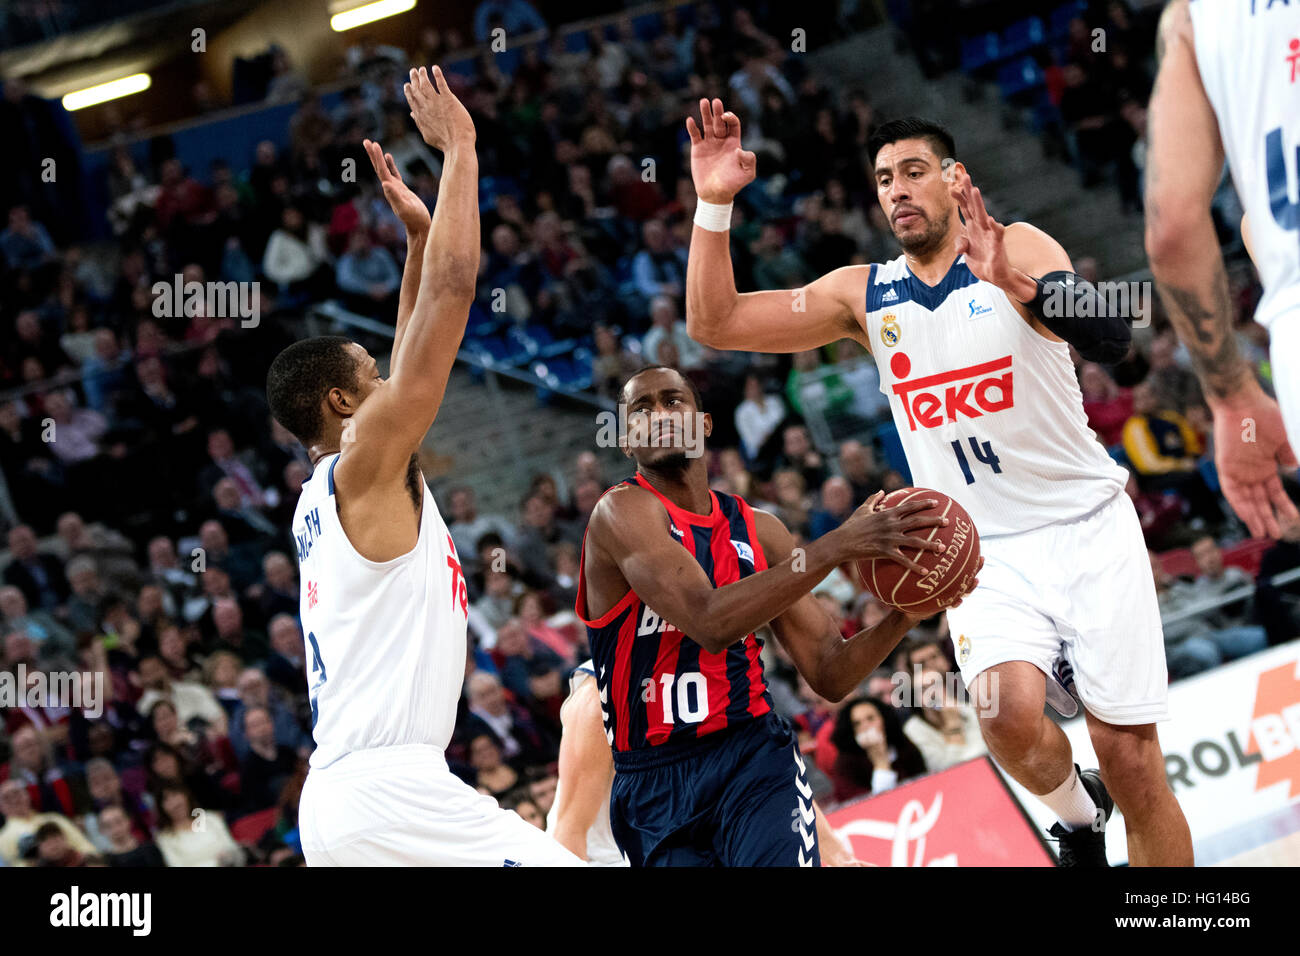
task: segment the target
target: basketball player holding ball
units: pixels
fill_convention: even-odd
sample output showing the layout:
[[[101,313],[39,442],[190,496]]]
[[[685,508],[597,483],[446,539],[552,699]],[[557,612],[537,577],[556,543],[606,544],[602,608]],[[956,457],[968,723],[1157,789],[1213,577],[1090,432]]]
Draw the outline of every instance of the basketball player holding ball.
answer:
[[[737,294],[731,266],[728,232],[732,198],[756,176],[755,156],[741,148],[740,120],[717,100],[701,100],[701,119],[687,119],[693,178],[699,200],[689,255],[686,300],[687,331],[700,344],[719,349],[794,353],[851,337],[874,355],[915,482],[959,500],[975,522],[985,563],[978,588],[948,615],[962,676],[976,699],[997,703],[980,711],[982,733],[997,762],[1055,813],[1061,865],[1106,866],[1104,822],[1115,804],[1126,817],[1129,859],[1135,865],[1191,865],[1193,857],[1189,828],[1166,779],[1155,723],[1167,718],[1167,674],[1158,606],[1138,517],[1123,490],[1126,476],[1088,429],[1068,345],[1089,360],[1114,363],[1125,355],[1132,335],[1125,318],[1113,314],[1054,239],[1026,222],[1003,226],[990,217],[946,129],[921,119],[885,123],[870,139],[868,150],[879,202],[904,253],[892,262],[841,267],[800,289]],[[1071,666],[1101,771],[1079,772],[1065,734],[1043,711],[1055,668],[1062,659]]]

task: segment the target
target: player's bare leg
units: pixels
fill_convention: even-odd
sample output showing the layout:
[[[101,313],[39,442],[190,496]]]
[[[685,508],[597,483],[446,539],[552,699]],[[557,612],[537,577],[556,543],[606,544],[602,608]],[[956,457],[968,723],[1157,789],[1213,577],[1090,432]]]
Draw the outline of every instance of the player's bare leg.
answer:
[[[1189,827],[1166,778],[1164,759],[1154,724],[1121,726],[1109,724],[1085,711],[1088,726],[1106,788],[1125,818],[1130,866],[1193,866],[1193,850]]]
[[[982,733],[991,753],[1002,767],[1029,791],[1037,795],[1050,794],[1075,771],[1070,744],[1061,728],[1045,715],[1046,685],[1043,673],[1035,666],[1025,661],[1010,661],[987,669],[979,674],[970,690],[977,706]]]

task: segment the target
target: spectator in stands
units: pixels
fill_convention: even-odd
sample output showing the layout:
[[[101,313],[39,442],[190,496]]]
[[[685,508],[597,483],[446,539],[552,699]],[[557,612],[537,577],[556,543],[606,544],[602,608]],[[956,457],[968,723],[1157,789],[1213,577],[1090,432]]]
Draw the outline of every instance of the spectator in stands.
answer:
[[[685,321],[679,318],[675,300],[667,295],[656,295],[650,302],[651,329],[643,336],[642,353],[649,363],[668,364],[660,346],[670,341],[676,348],[677,360],[673,367],[686,371],[700,368],[704,362],[704,348],[689,337]]]
[[[268,679],[281,691],[295,697],[305,697],[308,691],[305,673],[304,640],[295,615],[281,612],[270,620],[268,627],[271,650],[267,659],[265,671]]]
[[[1133,402],[1130,390],[1120,388],[1103,367],[1095,363],[1088,362],[1083,364],[1080,370],[1080,381],[1084,409],[1089,425],[1103,445],[1110,447],[1120,444],[1124,426],[1133,413]]]
[[[196,718],[213,725],[224,726],[226,718],[223,710],[209,689],[200,684],[172,679],[163,660],[156,655],[148,655],[140,659],[138,666],[138,675],[143,692],[135,707],[142,713],[148,713],[158,700],[167,700],[173,705],[180,725],[187,725]]]
[[[158,793],[159,825],[156,842],[168,866],[241,866],[245,857],[243,851],[231,836],[222,814],[218,811],[197,807],[189,791],[181,784],[165,784]]]
[[[290,205],[283,211],[281,225],[270,236],[263,257],[263,271],[268,280],[277,284],[282,293],[313,293],[320,295],[328,290],[330,279],[329,267],[331,259],[326,243],[324,228],[318,223],[308,222],[300,209]]]
[[[471,740],[476,728],[491,730],[501,748],[504,759],[525,766],[547,762],[555,757],[555,751],[525,709],[507,699],[499,677],[489,673],[475,672],[468,681],[469,710],[474,719],[468,722]]]
[[[617,395],[623,384],[641,364],[635,356],[624,348],[614,330],[603,324],[599,324],[594,327],[593,332],[596,353],[593,359],[592,376],[597,392],[604,397],[611,398]]]
[[[530,635],[520,619],[512,618],[498,629],[493,654],[499,662],[498,670],[502,684],[520,700],[537,700],[554,696],[553,688],[558,689],[561,685],[562,673],[566,670],[564,659],[540,640]]]
[[[906,646],[903,657],[906,677],[913,694],[913,714],[903,722],[903,732],[916,746],[923,758],[926,769],[932,773],[987,753],[975,707],[957,692],[956,670],[937,639],[919,639]]]
[[[240,796],[243,813],[253,813],[277,806],[281,793],[295,772],[299,759],[295,748],[277,741],[275,729],[270,711],[264,707],[246,706],[239,712],[247,750],[240,762]]]
[[[819,538],[840,526],[854,511],[852,487],[843,477],[830,477],[821,486],[821,507],[811,513],[809,534],[812,539]]]
[[[782,439],[782,452],[776,463],[777,468],[794,470],[800,474],[806,488],[820,488],[828,476],[828,472],[823,456],[813,447],[807,427],[794,423],[784,429]]]
[[[75,635],[46,611],[29,611],[26,599],[21,590],[11,584],[0,588],[0,625],[5,633],[21,631],[34,642],[39,657],[71,657],[76,649]]]
[[[246,758],[252,743],[246,734],[247,712],[251,709],[264,710],[270,721],[274,746],[287,748],[295,754],[307,747],[307,740],[293,713],[272,696],[270,680],[264,672],[256,668],[245,668],[237,679],[238,702],[233,710],[230,721],[230,741],[235,754],[241,760]]]
[[[17,780],[6,780],[0,784],[0,810],[5,822],[0,828],[0,861],[9,866],[24,866],[24,852],[32,848],[30,838],[45,824],[54,824],[63,832],[69,845],[77,852],[91,857],[95,851],[94,846],[67,817],[57,812],[38,812],[33,808],[27,787]]]
[[[766,393],[758,375],[746,375],[744,386],[744,400],[736,407],[735,424],[745,456],[750,461],[757,460],[763,447],[786,416],[786,408],[778,395]]]
[[[661,295],[677,299],[683,295],[686,275],[686,251],[674,245],[671,233],[661,221],[653,219],[646,222],[642,228],[643,247],[632,260],[633,281],[637,292],[649,301]]]
[[[369,315],[394,313],[401,274],[388,251],[375,245],[365,228],[358,228],[351,233],[346,252],[339,258],[336,268],[336,281],[352,306]]]
[[[927,768],[920,752],[914,743],[904,734],[897,715],[891,707],[873,698],[859,695],[839,709],[832,738],[837,753],[833,765],[828,768],[819,759],[818,764],[831,778],[834,785],[833,798],[836,802],[844,802],[860,795],[884,792],[899,783],[926,772]]]
[[[448,491],[447,498],[451,520],[448,529],[462,562],[466,564],[466,574],[470,575],[483,570],[475,567],[478,541],[487,533],[493,532],[504,538],[510,534],[509,524],[503,517],[493,514],[480,514],[474,489],[465,485],[456,485]]]
[[[1161,407],[1159,395],[1149,382],[1143,382],[1132,389],[1134,413],[1123,427],[1123,449],[1139,477],[1139,486],[1147,490],[1174,490],[1188,501],[1194,515],[1209,523],[1222,520],[1222,513],[1214,496],[1197,470],[1199,457],[1204,451],[1202,440],[1185,416],[1176,411]]]
[[[11,207],[8,213],[7,227],[0,235],[0,253],[9,269],[35,271],[53,263],[57,257],[57,251],[47,230],[41,223],[32,220],[28,206],[21,204]]]
[[[1249,597],[1226,604],[1222,604],[1205,615],[1204,621],[1212,627],[1212,638],[1222,653],[1226,662],[1266,648],[1267,642],[1264,628],[1252,622]],[[1231,592],[1252,589],[1255,582],[1243,568],[1225,565],[1223,551],[1211,535],[1203,535],[1192,543],[1191,550],[1200,572],[1193,585],[1198,599],[1209,602],[1218,601]]]
[[[69,589],[62,565],[56,557],[38,552],[36,535],[29,525],[19,525],[9,530],[7,539],[12,561],[5,567],[3,576],[6,583],[19,587],[31,608],[52,611],[59,607],[69,595]]]
[[[503,748],[500,739],[488,729],[484,728],[471,737],[469,743],[470,765],[475,773],[473,784],[482,793],[498,798],[502,797],[516,786],[520,779],[518,771],[503,760]]]
[[[160,851],[152,841],[142,841],[138,838],[126,813],[119,806],[109,805],[100,810],[97,818],[98,828],[104,839],[104,844],[100,847],[105,861],[111,867],[163,867],[167,865]]]

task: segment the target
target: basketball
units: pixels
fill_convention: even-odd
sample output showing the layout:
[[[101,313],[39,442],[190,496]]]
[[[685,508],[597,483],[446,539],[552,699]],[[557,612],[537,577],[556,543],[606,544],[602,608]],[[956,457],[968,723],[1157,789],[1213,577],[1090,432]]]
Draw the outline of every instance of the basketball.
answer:
[[[912,533],[930,540],[939,540],[947,546],[943,552],[923,552],[907,548],[902,549],[905,556],[926,568],[928,573],[923,577],[892,560],[881,558],[857,561],[857,570],[867,588],[883,603],[911,614],[930,616],[950,606],[964,594],[978,570],[980,554],[979,535],[971,517],[959,503],[941,492],[923,488],[904,488],[886,495],[876,503],[876,510],[897,506],[917,497],[934,499],[938,504],[933,508],[918,512],[918,516],[940,515],[949,519],[949,524]]]

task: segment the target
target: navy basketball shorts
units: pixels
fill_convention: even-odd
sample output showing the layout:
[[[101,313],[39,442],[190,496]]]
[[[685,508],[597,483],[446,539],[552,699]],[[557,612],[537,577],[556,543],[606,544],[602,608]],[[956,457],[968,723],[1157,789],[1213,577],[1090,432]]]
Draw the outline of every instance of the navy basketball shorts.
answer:
[[[770,713],[698,739],[614,755],[616,769],[611,798],[611,823],[615,839],[633,866],[820,866],[812,793],[794,730],[786,719]]]

